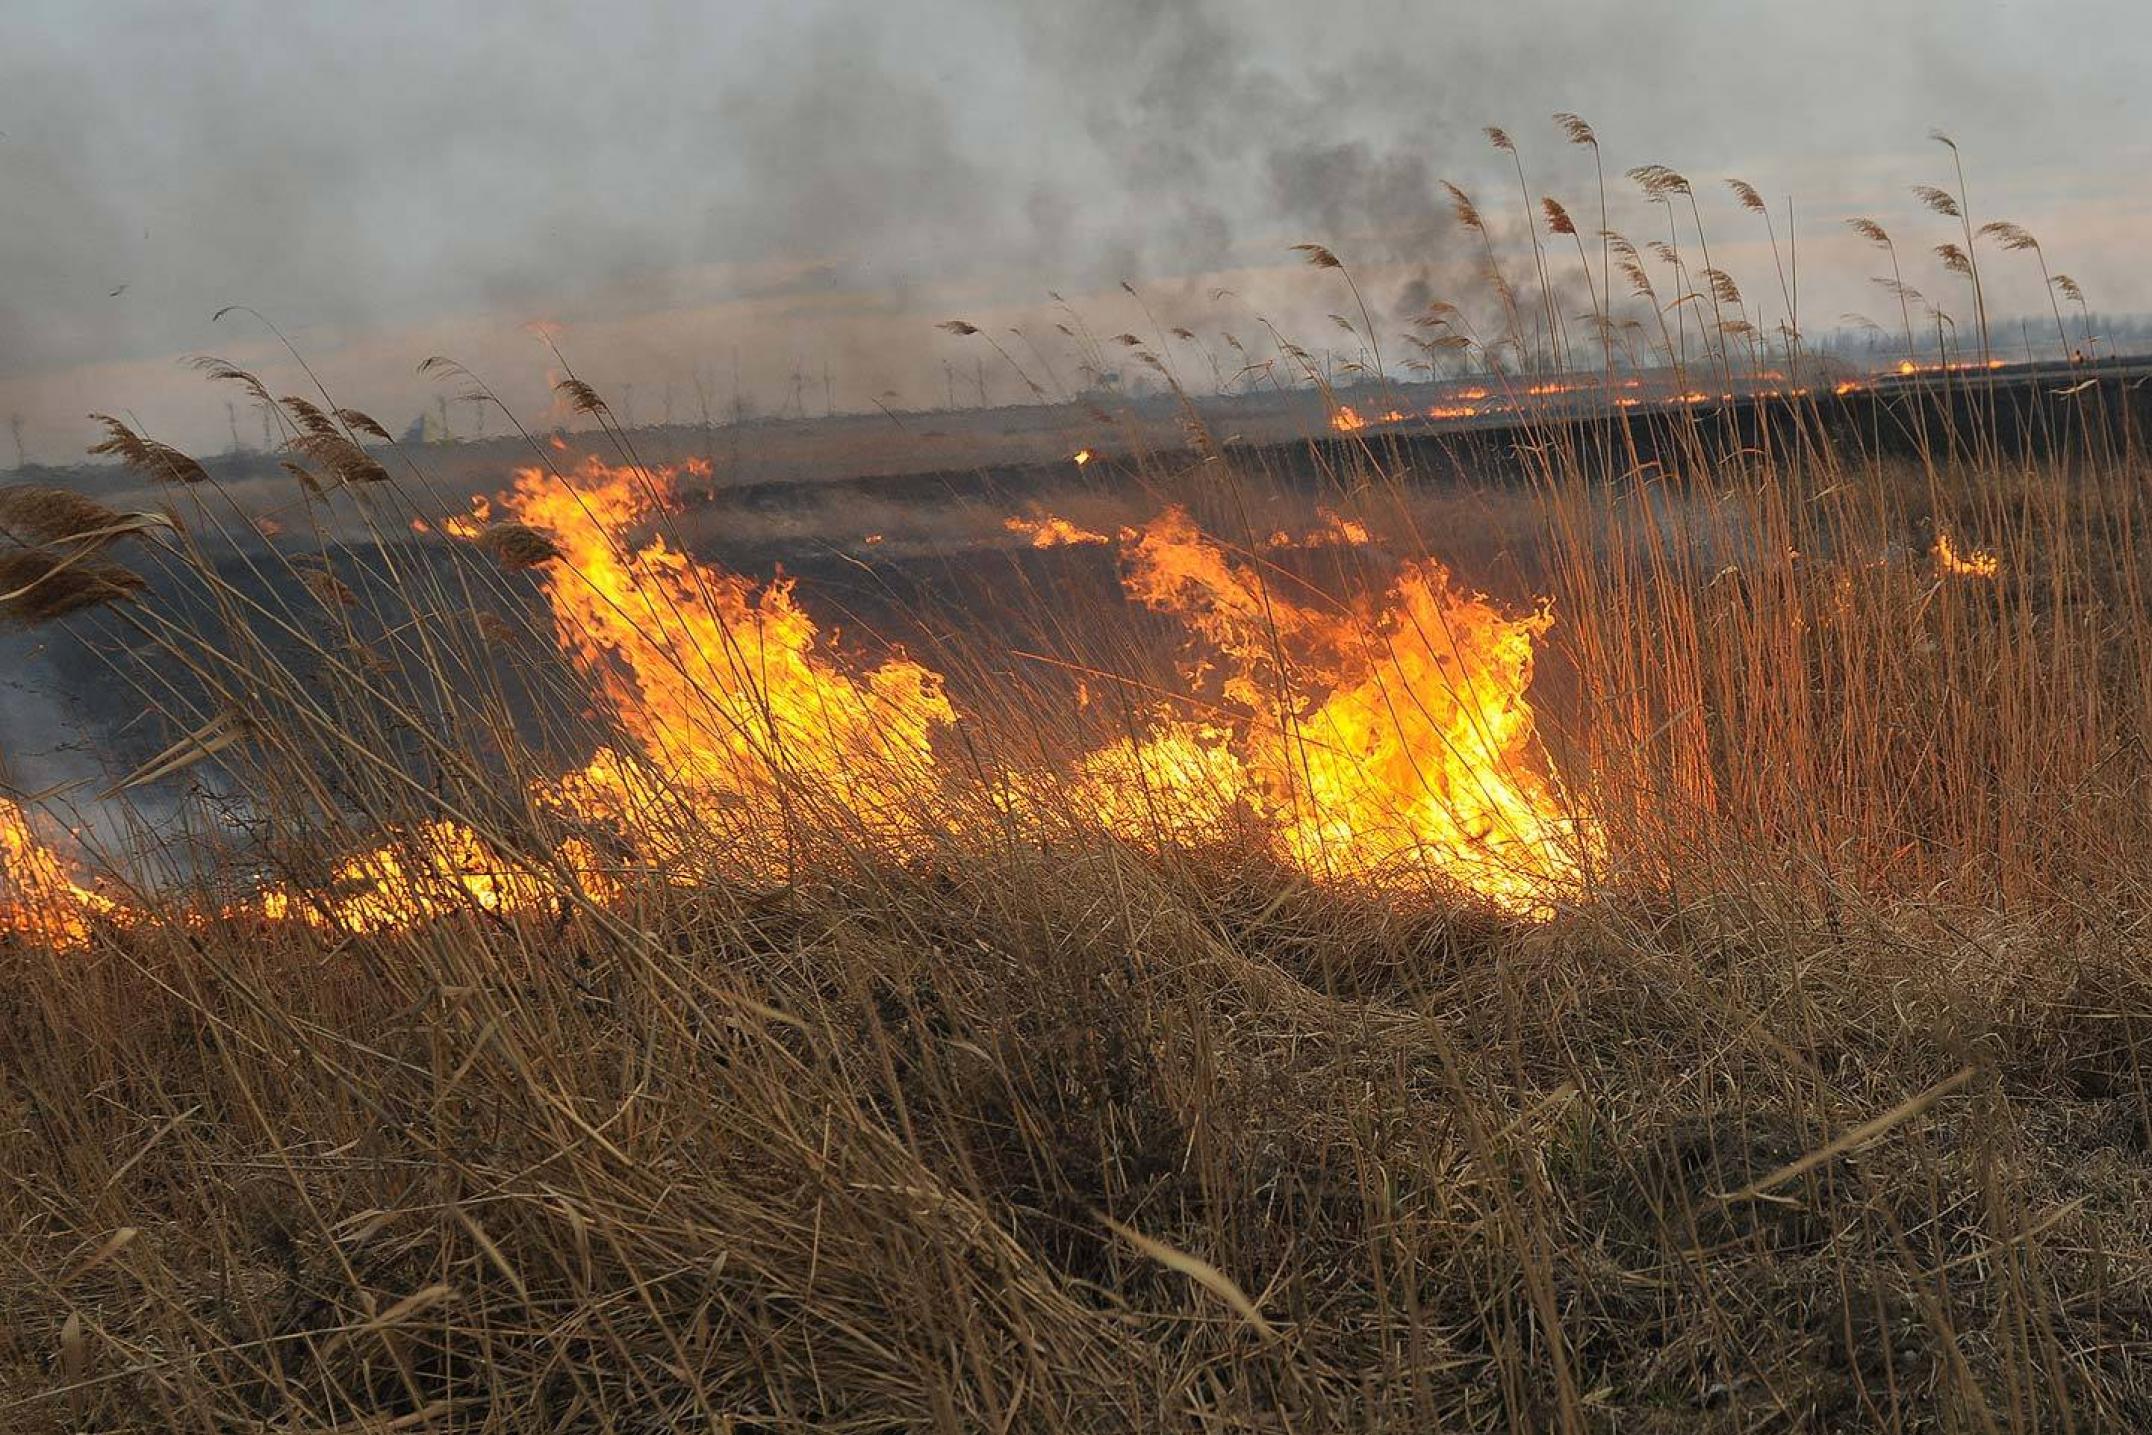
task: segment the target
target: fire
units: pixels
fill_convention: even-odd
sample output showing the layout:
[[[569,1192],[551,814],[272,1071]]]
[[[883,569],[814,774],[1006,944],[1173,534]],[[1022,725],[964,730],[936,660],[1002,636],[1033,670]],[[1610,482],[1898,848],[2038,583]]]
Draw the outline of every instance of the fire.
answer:
[[[1920,374],[1944,374],[1964,372],[1987,372],[2004,368],[2008,361],[2000,358],[1993,358],[1983,361],[1963,361],[1922,365],[1909,360],[1900,361],[1893,372],[1902,377],[1908,377]]]
[[[1064,518],[1051,516],[1036,520],[1012,516],[1004,519],[1003,526],[1008,531],[1028,536],[1031,547],[1040,548],[1106,543],[1110,541],[1108,535],[1085,529]]]
[[[735,845],[713,853],[719,868],[767,875],[783,865],[799,804],[829,801],[866,832],[887,838],[909,827],[907,807],[933,790],[932,737],[955,720],[940,676],[899,653],[855,675],[828,657],[817,626],[796,601],[789,578],[763,585],[691,558],[659,533],[634,541],[668,507],[681,471],[616,468],[590,456],[565,484],[541,469],[522,469],[501,506],[517,520],[551,533],[563,559],[539,570],[560,646],[604,691],[634,752],[600,751],[556,792],[582,817],[602,819],[650,838],[656,856],[685,858],[679,818],[693,818],[697,850],[719,837]]]
[[[1338,544],[1346,546],[1364,546],[1371,542],[1371,534],[1364,523],[1356,519],[1341,516],[1327,510],[1321,510],[1320,515],[1325,525],[1319,534],[1311,537],[1311,543],[1321,540],[1317,545],[1328,544]]]
[[[1201,640],[1225,721],[1154,712],[1151,731],[1094,755],[1083,773],[1093,784],[1111,779],[1118,797],[1098,804],[1102,820],[1126,826],[1134,812],[1170,814],[1169,835],[1222,828],[1240,813],[1285,856],[1317,877],[1382,878],[1437,871],[1518,912],[1542,912],[1549,897],[1581,882],[1589,838],[1542,771],[1527,700],[1534,643],[1553,622],[1546,608],[1515,618],[1455,586],[1446,570],[1432,560],[1406,564],[1379,601],[1334,611],[1269,585],[1255,568],[1234,562],[1177,507],[1139,531],[1126,551],[1125,586],[1133,599],[1183,619]]]
[[[1547,607],[1506,614],[1430,560],[1403,563],[1382,592],[1337,604],[1228,552],[1178,506],[1113,539],[1057,517],[1005,520],[1038,547],[1120,542],[1124,589],[1132,601],[1179,620],[1190,638],[1184,698],[1155,701],[1136,725],[1094,747],[981,775],[974,764],[991,746],[963,738],[966,762],[943,764],[936,753],[960,722],[939,674],[897,650],[870,662],[841,656],[797,600],[791,579],[759,583],[690,556],[668,529],[681,479],[704,470],[617,467],[588,456],[565,477],[537,467],[518,471],[507,493],[439,526],[449,532],[497,518],[542,530],[558,555],[523,571],[541,587],[559,646],[605,700],[615,738],[527,795],[530,807],[578,833],[547,852],[512,857],[469,826],[443,818],[395,828],[330,864],[320,881],[273,883],[238,901],[176,919],[278,924],[342,941],[462,916],[547,919],[564,912],[564,881],[593,903],[621,901],[623,863],[666,880],[790,881],[810,839],[829,832],[897,856],[916,851],[936,824],[965,831],[966,793],[1005,789],[1041,811],[1047,793],[1088,823],[1146,845],[1241,838],[1320,879],[1399,881],[1435,873],[1519,914],[1539,914],[1581,886],[1595,855],[1591,830],[1563,800],[1536,739],[1529,690],[1535,645],[1553,622]],[[140,915],[82,884],[18,806],[0,798],[0,935],[70,950]],[[1366,525],[1324,509],[1319,528],[1291,546],[1369,545]]]
[[[1947,575],[1986,579],[1993,578],[2000,572],[2000,558],[1992,551],[1975,548],[1960,554],[1949,534],[1944,531],[1937,531],[1934,554],[1939,571]]]
[[[412,532],[421,535],[437,532],[447,536],[468,541],[478,537],[493,517],[491,504],[483,498],[473,499],[468,512],[447,515],[437,520],[429,520],[423,517],[412,518],[409,525]]]
[[[1080,448],[1072,457],[1072,461],[1078,468],[1090,463],[1095,456],[1090,448]]]
[[[1297,537],[1282,529],[1272,532],[1262,545],[1268,549],[1306,549],[1330,547],[1360,547],[1372,543],[1372,535],[1366,525],[1358,519],[1342,516],[1326,508],[1318,507],[1320,526],[1312,531]]]
[[[1340,432],[1350,433],[1359,431],[1367,427],[1368,421],[1364,418],[1350,405],[1341,405],[1333,415],[1330,421],[1332,428]]]
[[[91,915],[111,910],[114,904],[99,894],[78,884],[70,874],[68,864],[35,834],[28,814],[14,801],[0,796],[0,938],[27,939],[58,949],[78,948],[88,940]]]
[[[453,821],[434,819],[368,850],[339,859],[326,880],[299,892],[280,884],[260,892],[252,903],[226,910],[227,919],[252,915],[271,922],[298,921],[329,934],[369,935],[475,910],[502,915],[551,911],[559,900],[551,882],[507,863],[470,829]],[[587,890],[597,883],[593,857],[586,844],[572,842],[563,846],[563,855],[576,867]]]

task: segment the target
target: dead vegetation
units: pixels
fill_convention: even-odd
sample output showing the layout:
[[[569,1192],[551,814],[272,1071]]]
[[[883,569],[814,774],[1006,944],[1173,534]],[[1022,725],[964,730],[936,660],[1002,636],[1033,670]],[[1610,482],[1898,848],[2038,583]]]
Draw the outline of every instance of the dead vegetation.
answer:
[[[1579,879],[1534,911],[1476,897],[1451,874],[1340,877],[1230,831],[1187,841],[1139,766],[1147,823],[1067,819],[1078,784],[1024,786],[1019,759],[1155,724],[1111,675],[1058,658],[1084,704],[1053,706],[1005,650],[951,648],[961,715],[914,660],[792,647],[826,726],[776,716],[794,606],[668,546],[582,541],[573,472],[530,470],[561,522],[493,522],[448,579],[377,538],[308,567],[291,607],[222,581],[189,543],[158,551],[202,586],[206,630],[137,601],[114,621],[176,673],[167,764],[224,766],[264,819],[243,898],[213,866],[97,900],[1,826],[0,873],[70,918],[0,929],[0,1424],[26,1430],[2092,1430],[2152,1425],[2152,1109],[2144,1080],[2152,646],[2144,455],[2082,424],[2038,464],[1940,424],[1904,466],[1831,441],[1816,395],[1759,442],[1715,442],[1708,416],[1664,415],[1647,465],[1605,425],[1539,433],[1490,552],[1554,599],[1540,654],[1547,788],[1590,823]],[[1471,505],[1411,498],[1370,439],[1323,497],[1373,542],[1273,543],[1231,462],[1138,478],[1210,514],[1240,603],[1210,617],[1285,654],[1300,628],[1367,611],[1411,554],[1457,555]],[[0,579],[23,621],[81,620],[143,580],[67,539],[126,525],[56,499],[0,498]],[[359,414],[285,399],[292,450],[335,481],[294,487],[307,515],[409,516]],[[893,688],[928,710],[946,807],[866,801]],[[1308,719],[1277,656],[1201,699],[1208,717]],[[502,662],[598,632],[604,664],[564,693],[507,687]],[[1137,648],[1127,613],[1041,591],[1026,618],[1040,638],[1084,628]],[[535,693],[581,720],[579,790],[526,734]],[[474,593],[553,600],[555,628],[473,613]],[[1639,250],[1610,236],[1579,268],[1648,276]],[[187,470],[115,423],[114,450],[159,476]],[[1688,179],[1650,165],[1646,193],[1695,215]],[[1745,302],[1698,246],[1704,298]],[[753,773],[709,796],[711,751]],[[215,482],[193,481],[199,529],[220,520]],[[611,423],[600,393],[576,379],[568,400]],[[1758,341],[1720,328],[1700,364]],[[1458,216],[1482,236],[1497,226],[1459,189]],[[414,619],[361,626],[390,593]],[[1078,518],[1120,529],[1113,494]],[[654,477],[611,428],[637,486]]]

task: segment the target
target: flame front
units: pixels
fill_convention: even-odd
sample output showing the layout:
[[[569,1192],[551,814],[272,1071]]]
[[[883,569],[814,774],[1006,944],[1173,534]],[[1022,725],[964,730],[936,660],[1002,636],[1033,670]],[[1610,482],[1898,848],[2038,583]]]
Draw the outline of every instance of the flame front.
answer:
[[[1082,822],[1146,846],[1243,839],[1319,878],[1401,882],[1436,873],[1518,913],[1538,914],[1581,884],[1594,856],[1588,829],[1562,801],[1538,747],[1529,702],[1534,644],[1553,622],[1545,607],[1515,617],[1459,587],[1435,561],[1406,562],[1379,595],[1337,604],[1218,544],[1178,506],[1113,538],[1056,517],[1006,520],[1037,547],[1120,542],[1124,588],[1132,601],[1181,621],[1190,637],[1185,697],[1154,702],[1129,729],[997,772],[980,768],[992,734],[963,737],[967,760],[946,770],[936,755],[959,721],[939,674],[898,650],[870,663],[836,655],[783,576],[764,585],[689,556],[669,530],[680,471],[611,466],[591,458],[567,475],[522,469],[507,493],[435,528],[478,543],[493,517],[543,530],[555,554],[536,573],[560,649],[606,700],[612,738],[573,769],[530,792],[531,807],[582,833],[535,857],[508,858],[471,827],[441,818],[385,832],[372,848],[333,861],[318,881],[271,883],[243,899],[180,918],[294,925],[339,938],[393,931],[461,913],[506,918],[558,914],[568,900],[618,901],[623,862],[668,880],[790,881],[814,842],[830,837],[901,859],[937,831],[963,837],[983,787],[989,808],[1010,815],[1003,793],[1052,794]],[[18,805],[0,801],[0,936],[69,949],[142,916],[82,884]],[[1269,540],[1278,549],[1362,548],[1371,536],[1362,523],[1324,510],[1314,532]]]
[[[1535,641],[1553,622],[1547,608],[1507,618],[1485,599],[1458,590],[1440,563],[1407,563],[1376,602],[1334,607],[1283,592],[1252,565],[1234,561],[1180,509],[1171,509],[1139,532],[1126,555],[1125,585],[1133,599],[1183,618],[1215,657],[1218,706],[1232,718],[1192,720],[1160,709],[1148,735],[1122,740],[1085,766],[1092,783],[1136,775],[1144,812],[1171,810],[1177,837],[1189,826],[1221,826],[1241,813],[1288,858],[1315,876],[1379,879],[1437,872],[1521,913],[1543,911],[1550,896],[1576,888],[1589,858],[1587,832],[1545,777],[1527,700]],[[1102,812],[1111,821],[1127,822],[1126,799]]]
[[[2000,558],[1991,551],[1975,548],[1960,554],[1948,532],[1939,531],[1936,536],[1934,554],[1939,571],[1947,575],[1986,579],[1997,577],[2000,571]]]
[[[542,469],[522,470],[501,506],[519,521],[548,530],[563,554],[542,576],[559,644],[606,693],[634,752],[602,749],[554,795],[583,818],[597,818],[654,840],[657,855],[679,862],[707,849],[714,833],[726,846],[696,866],[773,876],[798,828],[790,819],[800,803],[834,802],[850,823],[879,838],[903,837],[936,787],[932,735],[955,720],[939,675],[899,653],[855,676],[838,667],[821,649],[817,626],[798,604],[788,578],[763,585],[692,559],[659,533],[635,543],[633,535],[661,518],[678,471],[614,468],[592,457],[564,484]]]
[[[78,947],[88,940],[91,916],[111,910],[114,903],[73,880],[67,863],[37,836],[27,813],[13,801],[0,796],[0,937],[30,940],[61,949]]]
[[[1013,516],[1004,519],[1003,526],[1008,531],[1026,536],[1034,549],[1091,544],[1104,544],[1111,541],[1108,535],[1084,529],[1065,518],[1050,516],[1036,520]]]

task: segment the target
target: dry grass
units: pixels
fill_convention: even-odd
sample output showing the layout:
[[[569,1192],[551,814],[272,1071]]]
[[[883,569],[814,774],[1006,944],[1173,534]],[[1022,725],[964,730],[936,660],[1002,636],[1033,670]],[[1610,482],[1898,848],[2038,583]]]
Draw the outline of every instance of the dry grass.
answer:
[[[1538,698],[1568,790],[1604,831],[1607,860],[1550,921],[1521,921],[1450,892],[1317,883],[1230,842],[1196,848],[923,814],[897,854],[773,754],[798,859],[782,882],[681,881],[610,848],[605,901],[551,858],[566,833],[521,797],[552,776],[527,725],[594,700],[543,667],[504,687],[505,655],[549,641],[473,604],[560,551],[549,535],[499,524],[452,578],[414,568],[397,544],[354,545],[418,621],[362,627],[381,598],[316,568],[302,609],[223,584],[192,546],[171,557],[204,588],[208,630],[132,604],[131,634],[188,681],[159,717],[225,762],[264,817],[259,859],[303,891],[334,888],[338,851],[446,815],[553,891],[549,911],[507,918],[470,906],[369,936],[199,913],[219,905],[207,865],[67,954],[0,944],[0,1428],[252,1430],[2093,1430],[2152,1425],[2152,1116],[2141,1056],[2152,1007],[2142,916],[2152,892],[2152,620],[2144,455],[2082,435],[2037,465],[1940,426],[1903,465],[1828,441],[1815,403],[1762,442],[1729,443],[1702,418],[1669,417],[1649,464],[1576,428],[1536,435],[1527,485],[1470,524],[1557,606]],[[1326,496],[1401,553],[1459,554],[1468,506],[1405,493],[1372,444]],[[978,639],[947,656],[976,703],[961,739],[1051,749],[1073,726]],[[406,495],[350,437],[364,415],[286,401],[298,453],[361,490],[301,495],[376,518]],[[1266,531],[1238,458],[1184,474],[1164,458],[1138,472],[1254,552]],[[1104,631],[1133,654],[1139,623],[1044,592],[1020,618],[1037,632]],[[18,550],[46,603],[113,570]],[[1997,555],[1992,578],[1939,567],[1937,537]],[[668,831],[688,850],[729,840],[687,812]],[[1344,586],[1381,558],[1321,549]],[[1687,179],[1650,166],[1646,189],[1694,202]],[[565,399],[611,424],[604,398],[577,378]],[[1609,253],[1649,291],[1638,249],[1609,235]],[[1729,307],[1741,291],[1704,258],[1695,271]],[[565,737],[618,741],[602,716]],[[1493,227],[1458,189],[1461,222]]]
[[[37,627],[92,608],[129,599],[145,587],[141,576],[118,564],[41,548],[0,549],[0,621],[23,627]]]

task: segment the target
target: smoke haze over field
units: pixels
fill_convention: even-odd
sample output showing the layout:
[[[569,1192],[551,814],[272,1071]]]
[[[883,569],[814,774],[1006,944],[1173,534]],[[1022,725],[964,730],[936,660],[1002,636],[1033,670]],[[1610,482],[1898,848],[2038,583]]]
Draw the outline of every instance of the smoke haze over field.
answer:
[[[1913,204],[1907,186],[1948,180],[1947,156],[1923,136],[1941,125],[1964,145],[1977,215],[2026,223],[2103,310],[2152,307],[2140,263],[2152,105],[2138,61],[2152,50],[2152,18],[2137,4],[1726,4],[1479,4],[930,0],[898,6],[741,0],[728,4],[177,4],[16,0],[0,32],[0,418],[20,414],[30,457],[58,462],[81,452],[88,408],[130,408],[164,436],[201,448],[229,442],[222,402],[172,360],[204,349],[274,365],[258,324],[217,308],[247,303],[293,334],[343,398],[400,423],[437,392],[411,369],[437,350],[480,368],[527,414],[542,411],[548,359],[524,326],[552,320],[578,367],[649,420],[729,408],[735,374],[766,411],[790,400],[793,370],[830,371],[839,408],[893,389],[911,405],[940,400],[943,360],[978,353],[930,327],[951,315],[1049,330],[1047,289],[1075,298],[1102,331],[1153,332],[1116,285],[1134,281],[1166,321],[1252,332],[1251,305],[1318,345],[1335,286],[1287,262],[1285,244],[1318,239],[1370,272],[1381,333],[1400,328],[1399,303],[1471,290],[1475,265],[1436,182],[1463,183],[1500,229],[1521,225],[1514,175],[1479,133],[1493,123],[1516,135],[1533,186],[1596,214],[1588,155],[1564,144],[1546,116],[1573,108],[1597,125],[1618,187],[1616,225],[1647,238],[1656,220],[1617,171],[1658,160],[1696,179],[1722,260],[1759,300],[1776,286],[1760,234],[1716,183],[1733,174],[1798,207],[1805,324],[1829,328],[1846,309],[1878,309],[1870,257],[1837,221],[1872,213],[1899,234],[1917,285],[1956,305],[1927,251],[1954,232]],[[2038,276],[2013,256],[1996,264],[1999,312],[2045,312]],[[1222,281],[1241,304],[1206,297]]]

